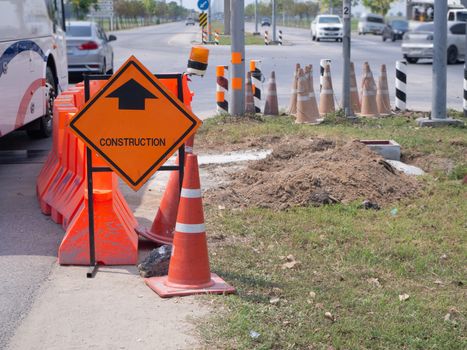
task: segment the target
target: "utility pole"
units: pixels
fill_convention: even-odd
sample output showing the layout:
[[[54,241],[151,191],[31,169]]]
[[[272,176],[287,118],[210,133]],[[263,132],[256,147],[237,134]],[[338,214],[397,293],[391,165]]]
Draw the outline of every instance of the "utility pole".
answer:
[[[346,117],[353,117],[353,113],[351,105],[350,92],[350,73],[351,51],[351,0],[343,0],[343,18],[344,22],[343,27],[343,83],[342,90],[343,102],[343,106],[344,112]]]
[[[447,117],[447,58],[447,10],[448,12],[447,0],[436,0],[434,3],[434,36],[433,45],[432,84],[432,105],[431,118],[419,118],[417,121],[420,126],[435,126],[453,124],[462,124],[462,121],[451,119]]]
[[[230,0],[224,0],[224,34],[226,35],[230,35],[230,23],[231,19],[230,6]]]
[[[231,72],[231,94],[230,113],[235,116],[243,116],[245,112],[245,44],[244,33],[245,35],[244,22],[244,0],[236,0],[231,2],[231,64],[232,68]]]
[[[255,32],[253,34],[255,35],[259,35],[258,28],[258,0],[255,0]]]
[[[210,1],[208,9],[208,41],[211,42],[213,41],[212,38],[211,18],[211,12],[212,2],[214,1]]]
[[[272,40],[275,44],[277,42],[276,37],[276,1],[274,0],[272,0]]]
[[[465,60],[464,65],[464,75],[463,102],[463,109],[464,117],[467,117],[467,60]],[[465,56],[467,59],[467,21],[466,23],[466,29],[465,46]]]

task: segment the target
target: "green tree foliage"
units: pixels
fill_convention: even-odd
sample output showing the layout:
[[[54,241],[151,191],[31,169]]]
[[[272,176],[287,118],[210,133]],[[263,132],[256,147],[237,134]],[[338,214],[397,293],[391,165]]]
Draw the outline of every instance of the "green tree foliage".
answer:
[[[117,16],[130,18],[155,16],[161,18],[166,18],[175,19],[180,17],[184,17],[188,14],[188,10],[185,8],[180,6],[177,2],[173,1],[166,3],[165,1],[147,0],[114,0],[114,9],[117,15]]]
[[[284,0],[276,0],[276,9],[280,14],[285,13],[292,16],[297,16],[301,18],[308,18],[312,17],[316,15],[318,10],[318,4],[314,1],[308,1]],[[272,11],[271,1],[258,1],[258,15],[261,17],[266,16],[271,18]],[[253,17],[255,13],[255,4],[248,4],[245,9],[245,16],[249,17]]]
[[[388,12],[394,0],[362,0],[362,4],[366,7],[369,8],[372,12],[381,14],[381,15],[385,16]]]
[[[94,6],[96,9],[98,0],[71,0],[71,4],[74,11],[79,19],[83,19],[89,13],[91,6]]]

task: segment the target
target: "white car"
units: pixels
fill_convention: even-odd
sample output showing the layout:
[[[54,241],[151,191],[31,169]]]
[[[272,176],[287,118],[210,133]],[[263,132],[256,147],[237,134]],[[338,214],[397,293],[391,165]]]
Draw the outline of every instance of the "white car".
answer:
[[[343,25],[340,17],[336,15],[320,15],[315,18],[311,24],[311,36],[313,41],[319,41],[322,39],[331,39],[337,41],[342,41],[343,35]]]
[[[385,25],[383,16],[375,14],[364,14],[360,19],[358,25],[358,34],[360,35],[370,33],[378,35],[382,35]]]

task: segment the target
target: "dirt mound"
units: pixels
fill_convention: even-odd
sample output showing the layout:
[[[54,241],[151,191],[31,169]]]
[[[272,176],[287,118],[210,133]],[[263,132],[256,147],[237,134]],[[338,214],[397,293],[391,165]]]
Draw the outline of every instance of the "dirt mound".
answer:
[[[206,194],[207,201],[232,207],[245,206],[255,206],[282,209],[295,206],[330,204],[340,202],[346,203],[356,200],[368,200],[383,205],[397,200],[414,193],[418,186],[416,180],[394,169],[381,157],[359,142],[355,141],[342,144],[331,140],[321,139],[309,139],[305,140],[285,140],[278,144],[266,159],[250,162],[246,169],[232,175],[232,180],[228,186],[210,190]]]

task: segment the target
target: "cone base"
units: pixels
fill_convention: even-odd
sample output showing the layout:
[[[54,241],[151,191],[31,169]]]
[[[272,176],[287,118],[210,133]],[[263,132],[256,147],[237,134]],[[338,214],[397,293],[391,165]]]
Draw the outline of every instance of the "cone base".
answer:
[[[217,275],[211,272],[211,279],[214,283],[211,287],[192,289],[188,289],[172,287],[166,285],[167,280],[167,276],[146,278],[145,281],[146,285],[159,295],[160,297],[165,298],[177,296],[186,296],[198,294],[231,294],[236,292],[235,288],[229,285],[221,278]]]
[[[139,226],[135,228],[136,233],[140,236],[146,238],[146,239],[156,243],[162,244],[166,244],[170,245],[173,244],[173,236],[167,236],[159,235],[142,226]]]

